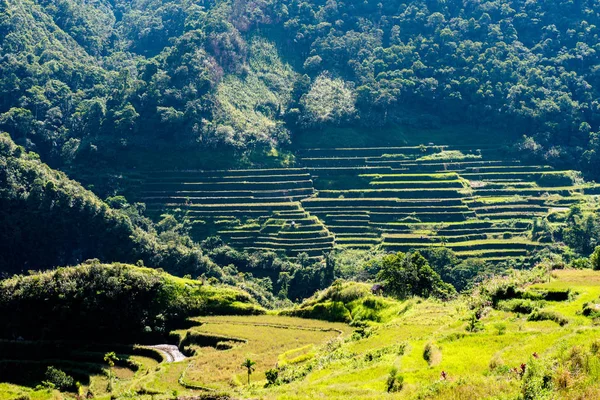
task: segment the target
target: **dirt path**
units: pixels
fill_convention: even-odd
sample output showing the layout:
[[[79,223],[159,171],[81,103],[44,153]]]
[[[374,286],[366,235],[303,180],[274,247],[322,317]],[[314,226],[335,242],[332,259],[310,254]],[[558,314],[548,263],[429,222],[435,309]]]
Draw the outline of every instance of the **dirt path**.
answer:
[[[166,362],[177,362],[186,359],[186,356],[179,351],[178,347],[174,345],[164,344],[158,344],[160,345],[146,346],[157,350],[163,354]]]

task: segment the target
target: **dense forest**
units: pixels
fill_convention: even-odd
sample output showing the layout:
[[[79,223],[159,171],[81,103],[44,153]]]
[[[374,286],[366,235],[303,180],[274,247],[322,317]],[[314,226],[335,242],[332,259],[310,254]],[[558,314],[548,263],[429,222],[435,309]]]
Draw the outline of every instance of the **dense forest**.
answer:
[[[123,157],[139,150],[157,149],[172,155],[193,147],[201,159],[212,148],[230,151],[241,161],[251,151],[288,147],[302,132],[336,126],[410,126],[427,127],[466,122],[479,127],[495,127],[524,137],[517,147],[524,156],[558,165],[575,166],[597,179],[600,164],[599,135],[598,3],[594,1],[562,1],[530,2],[509,0],[449,2],[425,1],[358,2],[274,0],[254,1],[154,0],[81,2],[74,0],[1,0],[0,5],[0,129],[8,131],[17,143],[35,151],[53,166],[78,171],[76,164],[109,170],[114,165],[136,166],[140,157]]]

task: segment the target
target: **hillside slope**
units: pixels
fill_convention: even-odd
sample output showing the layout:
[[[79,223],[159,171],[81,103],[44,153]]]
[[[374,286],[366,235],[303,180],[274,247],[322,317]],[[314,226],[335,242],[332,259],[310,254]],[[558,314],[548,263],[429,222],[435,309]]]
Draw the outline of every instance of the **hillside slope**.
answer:
[[[418,146],[327,148],[310,148],[297,151],[295,168],[255,168],[222,170],[138,171],[137,176],[142,185],[136,190],[136,199],[145,203],[151,215],[182,210],[190,220],[199,222],[191,233],[197,238],[217,234],[239,249],[278,251],[294,258],[303,253],[316,259],[326,256],[334,249],[379,249],[387,251],[427,250],[445,248],[453,250],[461,259],[478,258],[490,263],[532,263],[543,249],[551,248],[556,253],[569,252],[568,248],[559,244],[564,241],[571,246],[573,241],[564,240],[573,222],[570,215],[577,206],[591,213],[598,209],[597,201],[600,185],[582,180],[580,172],[569,170],[557,170],[549,166],[523,163],[499,146],[437,145],[431,144]],[[582,251],[574,245],[575,250],[586,256],[591,250]]]
[[[176,157],[181,152],[209,157],[215,147],[246,163],[253,159],[249,153],[267,154],[299,139],[309,131],[325,132],[332,127],[362,126],[361,136],[375,129],[395,127],[427,128],[463,124],[506,132],[522,138],[515,148],[525,155],[555,165],[574,167],[597,178],[599,154],[598,125],[600,121],[597,65],[599,15],[592,0],[576,2],[553,0],[538,5],[519,0],[499,0],[477,4],[388,1],[384,3],[302,2],[275,0],[256,2],[229,0],[194,2],[179,0],[100,1],[89,3],[73,0],[3,0],[0,4],[0,72],[0,128],[9,132],[18,143],[41,154],[44,160],[62,168],[99,166],[104,170],[148,163],[161,155],[180,165],[201,164],[203,157]],[[269,53],[261,66],[256,63],[257,39]],[[488,134],[485,129],[464,131],[466,137]]]
[[[9,273],[73,264],[92,258],[98,258],[107,261],[136,262],[140,260],[156,268],[160,267],[180,275],[191,273],[198,275],[209,272],[216,267],[186,238],[176,234],[159,237],[152,223],[138,214],[134,207],[128,209],[113,209],[78,183],[67,178],[64,173],[53,170],[41,162],[36,154],[24,152],[22,148],[15,145],[7,134],[0,134],[0,225],[7,228],[0,231],[0,271]]]
[[[83,396],[90,391],[100,397],[154,399],[202,397],[214,398],[309,399],[317,398],[348,399],[528,399],[533,400],[597,398],[600,394],[600,345],[597,334],[600,294],[600,272],[588,270],[557,270],[550,273],[540,269],[532,272],[514,272],[505,278],[495,278],[483,284],[474,293],[447,301],[415,298],[399,301],[370,294],[368,286],[348,282],[335,285],[307,302],[300,310],[334,309],[328,306],[333,298],[343,306],[336,308],[350,314],[351,325],[273,315],[247,316],[208,316],[193,318],[197,325],[174,331],[173,340],[190,357],[178,362],[157,364],[144,353],[127,357],[139,365],[132,373],[126,367],[114,368],[117,375],[110,392],[106,390],[107,378],[100,370],[91,369],[81,388]],[[0,384],[0,395],[27,395],[37,399],[67,399],[74,393],[27,387],[33,383]],[[256,363],[250,377],[241,365],[247,358]],[[59,365],[71,373],[74,365],[64,361]],[[93,351],[83,358],[92,361]],[[83,353],[72,353],[81,360]],[[326,313],[311,313],[327,318]],[[81,361],[74,364],[83,367]]]

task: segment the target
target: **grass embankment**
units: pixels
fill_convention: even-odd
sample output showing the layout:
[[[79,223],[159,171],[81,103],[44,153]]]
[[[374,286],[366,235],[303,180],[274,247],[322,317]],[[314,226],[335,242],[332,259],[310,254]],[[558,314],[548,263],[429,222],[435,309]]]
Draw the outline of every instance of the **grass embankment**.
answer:
[[[476,329],[468,331],[470,317],[474,311],[469,308],[469,299],[461,298],[446,303],[428,300],[408,299],[388,322],[374,325],[361,335],[359,340],[348,339],[332,354],[324,355],[303,380],[258,393],[266,398],[398,398],[458,399],[511,398],[534,394],[533,400],[545,398],[542,389],[531,391],[534,368],[546,368],[548,387],[553,398],[599,398],[600,354],[593,354],[597,346],[597,334],[596,321],[580,314],[584,304],[597,302],[600,295],[600,272],[578,271],[553,271],[551,280],[526,286],[519,297],[546,297],[550,300],[555,293],[571,293],[565,301],[537,300],[535,315],[544,314],[558,316],[567,321],[562,326],[554,320],[536,320],[528,310],[523,314],[485,306]],[[405,380],[403,389],[396,393],[384,393],[389,371],[394,365]],[[525,364],[525,376],[521,378],[519,370]],[[446,379],[441,378],[444,370]]]
[[[493,280],[483,285],[474,294],[445,302],[415,298],[399,301],[370,294],[369,284],[339,283],[318,294],[287,314],[350,322],[353,327],[343,324],[274,315],[203,317],[195,319],[200,325],[176,332],[183,348],[196,354],[182,362],[166,364],[139,358],[139,371],[120,371],[112,395],[118,398],[126,397],[163,399],[181,396],[229,394],[234,397],[271,399],[333,398],[358,399],[405,398],[435,399],[526,398],[536,399],[557,398],[565,399],[596,398],[600,395],[600,360],[596,318],[582,314],[584,307],[592,308],[600,300],[600,271],[553,271],[552,275],[517,273],[509,278]],[[4,396],[26,395],[33,399],[65,398],[65,394],[3,384],[0,388]],[[393,366],[403,378],[402,389],[394,393],[386,393],[386,381]],[[106,377],[100,374],[91,377],[90,386],[96,390],[97,398],[111,397],[105,390]],[[241,364],[248,357],[257,363],[249,387],[246,382],[247,375]],[[278,368],[278,385],[266,387],[265,371]]]

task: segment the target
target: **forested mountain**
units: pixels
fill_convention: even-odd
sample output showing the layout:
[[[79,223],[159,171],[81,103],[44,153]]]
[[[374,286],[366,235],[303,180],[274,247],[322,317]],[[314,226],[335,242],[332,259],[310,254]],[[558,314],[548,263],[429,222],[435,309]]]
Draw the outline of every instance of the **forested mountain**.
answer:
[[[358,0],[0,0],[0,317],[0,399],[384,398],[513,398],[538,400],[600,398],[600,183],[600,0]]]
[[[466,121],[475,126],[494,126],[526,137],[518,147],[523,153],[552,163],[579,167],[595,178],[600,170],[598,37],[599,5],[596,1],[560,1],[531,2],[507,0],[487,1],[367,1],[361,2],[265,0],[261,1],[121,0],[85,2],[78,0],[1,0],[0,5],[0,127],[28,149],[36,151],[53,166],[135,164],[134,160],[123,161],[122,153],[139,149],[168,148],[167,155],[192,146],[201,159],[205,148],[230,148],[241,157],[246,150],[286,146],[304,131],[346,124],[372,126],[407,125],[425,127]]]

